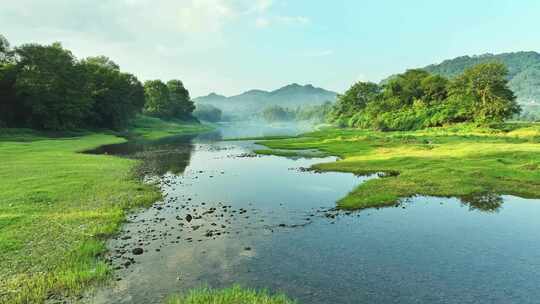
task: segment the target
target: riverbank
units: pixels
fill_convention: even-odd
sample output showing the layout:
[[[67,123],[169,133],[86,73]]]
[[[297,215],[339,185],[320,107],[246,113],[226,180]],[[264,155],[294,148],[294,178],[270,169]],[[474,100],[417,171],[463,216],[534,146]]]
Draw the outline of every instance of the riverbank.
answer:
[[[112,269],[99,257],[106,250],[104,241],[118,230],[125,217],[127,211],[133,208],[148,205],[160,198],[160,192],[152,185],[143,184],[132,173],[137,161],[113,156],[84,154],[79,152],[107,144],[121,143],[126,140],[112,133],[81,132],[66,134],[51,134],[24,129],[0,129],[0,229],[0,303],[40,303],[49,298],[78,295],[88,286],[107,279]],[[149,139],[156,139],[166,136],[195,133],[210,130],[208,126],[193,123],[167,122],[154,118],[140,116],[127,133],[133,136]]]
[[[540,198],[540,124],[506,124],[493,128],[481,128],[468,125],[460,125],[407,132],[382,132],[354,129],[339,129],[329,128],[287,139],[278,139],[266,140],[259,143],[275,150],[277,155],[293,155],[282,151],[314,149],[343,158],[340,161],[314,165],[314,170],[329,171],[350,172],[361,175],[384,173],[382,178],[370,180],[364,183],[338,202],[338,206],[343,209],[360,209],[393,205],[401,198],[417,195],[453,197],[460,197],[464,200],[472,200],[489,193],[514,195],[529,198]],[[263,150],[264,154],[269,154],[273,150]]]

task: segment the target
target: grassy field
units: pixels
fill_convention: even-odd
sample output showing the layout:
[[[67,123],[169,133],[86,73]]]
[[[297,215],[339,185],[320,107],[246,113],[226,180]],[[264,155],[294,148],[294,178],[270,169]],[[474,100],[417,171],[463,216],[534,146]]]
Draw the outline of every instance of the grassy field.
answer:
[[[297,303],[282,295],[271,295],[266,292],[257,291],[249,289],[244,289],[238,286],[234,286],[234,287],[222,290],[202,289],[193,290],[185,295],[174,296],[167,300],[166,304],[292,304]]]
[[[358,209],[391,205],[401,198],[417,195],[472,197],[489,193],[510,194],[525,197],[536,198],[540,197],[540,124],[506,124],[491,128],[482,128],[464,125],[410,132],[381,132],[353,129],[325,129],[293,138],[259,142],[272,149],[279,149],[276,154],[283,155],[283,149],[295,150],[316,149],[343,158],[336,162],[315,165],[316,170],[350,172],[362,175],[376,173],[386,173],[386,177],[371,180],[361,185],[337,203],[339,207],[345,209]],[[267,149],[264,154],[270,153]]]
[[[131,172],[137,161],[110,156],[82,154],[78,152],[106,144],[124,142],[122,138],[108,134],[86,133],[54,135],[19,129],[0,129],[0,240],[0,303],[41,303],[47,298],[58,295],[76,295],[90,284],[109,278],[110,268],[98,257],[105,251],[104,240],[116,232],[125,217],[126,211],[134,207],[148,205],[160,198],[160,192],[155,187],[141,183]],[[140,117],[132,130],[142,137],[155,139],[161,136],[204,130],[204,126],[171,123],[150,118]]]

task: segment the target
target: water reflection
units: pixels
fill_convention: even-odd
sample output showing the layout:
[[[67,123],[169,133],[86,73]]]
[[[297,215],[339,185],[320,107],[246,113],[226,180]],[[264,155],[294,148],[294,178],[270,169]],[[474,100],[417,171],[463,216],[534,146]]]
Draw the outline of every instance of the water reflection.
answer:
[[[127,157],[142,160],[141,164],[135,168],[136,172],[139,176],[161,176],[167,173],[177,174],[181,174],[189,164],[194,148],[192,140],[197,136],[193,135],[187,136],[177,136],[169,137],[158,140],[139,140],[129,141],[125,143],[106,145],[85,152],[93,154],[107,154]]]
[[[461,198],[461,202],[466,205],[468,205],[471,211],[478,211],[490,213],[494,213],[499,212],[504,202],[503,197],[497,194],[493,193],[485,193],[483,194],[477,194],[473,195],[465,196]]]

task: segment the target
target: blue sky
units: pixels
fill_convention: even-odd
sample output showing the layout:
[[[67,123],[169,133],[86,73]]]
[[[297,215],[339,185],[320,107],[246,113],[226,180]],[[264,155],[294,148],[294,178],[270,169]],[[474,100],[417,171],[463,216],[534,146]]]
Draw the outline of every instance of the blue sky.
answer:
[[[357,80],[377,81],[391,74],[458,56],[526,50],[540,51],[540,0],[464,0],[444,1],[410,0],[406,1],[390,0],[369,1],[355,0],[340,1],[292,0],[125,0],[18,0],[2,2],[0,12],[0,32],[8,38],[13,45],[29,42],[48,43],[59,40],[79,57],[104,54],[120,64],[123,70],[133,73],[143,80],[158,78],[165,80],[176,78],[182,79],[194,96],[215,92],[230,95],[254,88],[273,89],[294,82],[304,84],[308,83],[341,92]]]

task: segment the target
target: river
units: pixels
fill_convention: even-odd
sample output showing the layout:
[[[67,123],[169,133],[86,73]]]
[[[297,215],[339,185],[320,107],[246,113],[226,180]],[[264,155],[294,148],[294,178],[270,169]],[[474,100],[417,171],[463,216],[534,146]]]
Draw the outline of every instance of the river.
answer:
[[[115,282],[98,290],[90,303],[161,303],[168,295],[199,286],[228,287],[236,283],[246,287],[265,288],[273,292],[282,292],[303,303],[538,303],[540,270],[540,201],[509,196],[495,197],[488,200],[465,203],[455,198],[417,197],[406,199],[393,207],[352,212],[341,212],[334,210],[336,202],[364,181],[377,176],[361,177],[344,173],[318,173],[304,169],[316,163],[335,161],[335,157],[315,158],[288,158],[273,156],[256,156],[251,151],[257,146],[251,141],[222,141],[222,137],[235,137],[288,134],[299,130],[285,126],[279,128],[261,129],[247,125],[240,127],[225,126],[214,132],[197,136],[174,137],[159,141],[105,146],[93,151],[143,159],[142,174],[160,184],[164,199],[151,207],[131,214],[119,235],[108,243],[112,265],[117,268]]]

